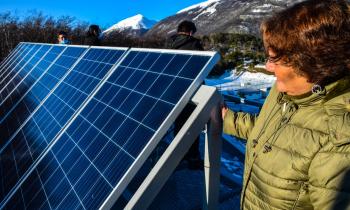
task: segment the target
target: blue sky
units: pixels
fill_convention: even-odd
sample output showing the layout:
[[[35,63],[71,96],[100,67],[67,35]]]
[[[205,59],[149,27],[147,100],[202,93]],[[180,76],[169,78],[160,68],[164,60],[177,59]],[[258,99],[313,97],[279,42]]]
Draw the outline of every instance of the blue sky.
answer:
[[[205,1],[206,0],[123,0],[69,0],[55,0],[57,1],[49,0],[0,0],[0,12],[9,11],[22,16],[31,10],[41,11],[46,15],[57,17],[58,16],[67,15],[75,17],[80,20],[98,24],[105,28],[110,26],[126,18],[137,14],[141,14],[150,19],[156,20],[160,20],[175,13],[180,10],[191,5]]]

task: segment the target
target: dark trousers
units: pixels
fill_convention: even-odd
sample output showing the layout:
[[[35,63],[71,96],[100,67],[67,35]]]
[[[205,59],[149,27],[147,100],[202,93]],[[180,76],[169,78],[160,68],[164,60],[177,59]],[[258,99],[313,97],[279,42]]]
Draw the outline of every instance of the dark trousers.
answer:
[[[174,123],[174,136],[177,134],[196,107],[196,105],[189,103],[188,103],[180,114],[177,118]],[[198,159],[200,158],[199,145],[199,136],[197,136],[195,142],[194,142],[185,156],[184,159],[189,160],[194,159]]]

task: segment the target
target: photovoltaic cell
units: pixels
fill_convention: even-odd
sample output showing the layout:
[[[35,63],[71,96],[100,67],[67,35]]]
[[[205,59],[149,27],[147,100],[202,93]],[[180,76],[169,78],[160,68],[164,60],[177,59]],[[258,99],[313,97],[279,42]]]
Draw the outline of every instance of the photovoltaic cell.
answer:
[[[55,137],[60,131],[70,120],[74,114],[107,74],[115,63],[117,62],[125,51],[125,49],[108,49],[90,48],[73,68],[66,76],[62,75],[63,79],[44,102],[26,122],[15,133],[9,140],[1,152],[0,168],[2,180],[2,188],[1,199],[2,203],[11,193],[18,182],[38,159],[45,153],[47,147],[51,144]],[[77,47],[70,47],[64,53],[72,49],[67,55],[76,54]],[[58,80],[61,80],[54,75],[50,75]],[[15,154],[22,154],[20,157]],[[58,64],[59,60],[54,63]],[[12,165],[16,167],[8,167]]]
[[[124,185],[137,171],[143,161],[141,156],[147,156],[154,149],[150,145],[150,141],[159,141],[172,122],[168,119],[185,106],[190,96],[199,85],[210,69],[206,66],[212,66],[216,60],[215,53],[205,53],[147,50],[130,50],[129,53],[97,93],[70,125],[58,138],[53,146],[35,168],[9,201],[5,208],[44,209],[97,209],[107,200],[111,202],[115,201],[119,195]]]

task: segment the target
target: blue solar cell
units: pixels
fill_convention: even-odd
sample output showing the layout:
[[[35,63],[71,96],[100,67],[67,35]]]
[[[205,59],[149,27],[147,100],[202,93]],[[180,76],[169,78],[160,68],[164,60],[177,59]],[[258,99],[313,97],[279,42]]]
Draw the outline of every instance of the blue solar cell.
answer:
[[[161,54],[155,53],[149,53],[149,56],[148,54],[146,61],[145,59],[139,67],[139,69],[148,70],[149,70],[150,67],[154,64],[157,59],[159,59],[160,55]]]
[[[141,99],[143,95],[139,93],[135,92],[130,92],[121,105],[118,109],[121,113],[130,113],[139,102]]]
[[[134,71],[132,75],[130,77],[126,82],[124,85],[125,87],[130,89],[134,89],[141,79],[144,77],[145,73],[146,72],[140,71]]]
[[[169,65],[169,64],[174,57],[176,55],[172,54],[160,54],[160,56],[153,64],[150,69],[150,71],[158,73],[161,72],[163,72],[167,65]]]
[[[135,57],[133,59],[128,65],[128,67],[133,68],[137,68],[147,56],[147,53],[143,52],[138,52],[140,53],[137,53]]]
[[[194,79],[198,74],[202,68],[206,65],[209,58],[207,57],[209,56],[192,56],[190,59],[183,68],[179,74],[179,76],[191,79]]]
[[[114,85],[113,87],[112,85],[112,90],[115,90],[112,92],[110,91],[111,89],[107,92],[108,95],[112,95],[114,91],[115,92],[115,96],[110,99],[112,99],[110,103],[111,105],[112,103],[111,107],[116,108],[120,107],[119,106],[125,99],[129,94],[131,92],[128,89],[124,88],[123,88],[119,86]]]
[[[166,75],[158,75],[155,81],[153,81],[153,82],[149,88],[146,93],[151,96],[157,98],[159,98],[164,92],[164,91],[172,81],[173,81],[174,77]]]
[[[138,104],[136,105],[134,110],[130,113],[130,117],[131,117],[137,121],[142,121],[148,113],[151,108],[156,104],[157,100],[157,99],[148,96],[144,96]]]
[[[117,61],[118,56],[120,57],[125,50],[116,50],[118,49],[104,50],[103,57],[97,55],[96,58],[101,60],[91,60],[85,59],[98,51],[101,49],[90,49],[79,61],[67,75],[63,77],[64,74],[57,72],[50,74],[59,84],[37,110],[33,114],[9,139],[1,152],[1,157],[13,154],[27,154],[27,159],[21,156],[17,159],[6,160],[0,159],[0,165],[5,169],[7,164],[11,164],[17,166],[10,169],[17,169],[10,172],[15,172],[18,176],[12,176],[8,171],[3,170],[3,175],[2,180],[8,180],[10,184],[2,187],[4,196],[1,197],[1,200],[5,199],[10,196],[10,192],[19,180],[41,156],[52,142],[61,129],[68,123],[78,109],[107,74],[114,64],[101,62],[102,60],[107,61]],[[86,48],[80,48],[75,47],[69,48],[64,52],[70,52],[65,57],[65,62],[73,63],[75,58],[83,52]],[[57,202],[63,200],[50,196],[48,204],[52,206],[58,204]],[[53,191],[51,188],[45,189],[53,185],[49,183],[44,185],[44,191],[50,190]],[[64,64],[63,61],[57,60],[55,64],[59,63]],[[26,205],[33,202],[23,201]],[[64,79],[59,83],[59,76]],[[77,49],[81,49],[80,54]]]
[[[93,82],[102,78],[95,69],[104,71],[109,68],[104,66],[104,62],[113,60],[116,61],[118,56],[112,56],[104,50],[96,49],[85,55],[84,61],[75,66],[82,71],[69,74],[60,85],[34,114],[24,127],[29,126],[28,131],[22,128],[20,133],[33,135],[33,139],[26,141],[26,145],[41,145],[37,148],[22,146],[20,142],[15,142],[21,149],[14,151],[13,144],[9,144],[9,150],[14,154],[19,151],[34,154],[32,151],[47,151],[40,161],[27,173],[28,177],[3,200],[0,207],[22,206],[38,209],[97,209],[108,199],[116,200],[116,197],[107,198],[121,182],[126,182],[125,177],[135,176],[129,171],[137,171],[141,163],[139,157],[150,153],[154,149],[149,146],[150,141],[158,141],[162,136],[158,133],[160,129],[166,130],[172,122],[165,123],[170,114],[174,115],[174,111],[188,102],[179,100],[183,97],[187,100],[201,82],[197,78],[202,78],[209,72],[205,68],[207,64],[215,62],[212,58],[215,54],[171,51],[166,52],[142,50],[131,50],[123,59],[110,76],[108,80],[100,84],[99,90],[67,127],[63,128],[64,121],[70,121],[66,115],[69,111],[76,112],[79,103],[91,94],[92,88],[88,85],[99,86]],[[25,169],[32,161],[24,162],[21,158],[15,163]],[[51,129],[56,128],[62,134],[57,137],[50,133]],[[35,188],[28,194],[28,188],[32,187],[32,183],[37,183]],[[47,145],[51,143],[55,139],[54,144],[47,150]],[[89,82],[84,82],[81,78],[89,78]],[[94,59],[99,59],[103,62],[95,63]],[[30,156],[33,161],[37,159],[38,155],[34,157]],[[11,171],[18,174],[17,170]],[[61,122],[55,124],[51,122]],[[129,169],[134,166],[134,170]]]
[[[176,76],[186,64],[190,58],[190,56],[182,55],[176,55],[170,62],[164,70],[163,72],[164,74],[168,74],[174,76]]]
[[[158,75],[158,74],[151,72],[146,72],[144,76],[136,86],[135,90],[141,92],[146,92],[154,82],[157,79]]]
[[[156,130],[160,125],[163,121],[168,115],[174,106],[175,105],[165,102],[161,101],[157,101],[157,102],[143,120],[142,123],[143,123],[149,127]],[[158,112],[157,110],[162,110],[162,112]]]
[[[17,63],[13,63],[13,68],[9,69],[8,75],[3,75],[5,76],[1,79],[4,79],[10,75],[13,75],[14,73],[18,73],[27,62],[28,62],[41,46],[33,45],[28,45],[28,46],[23,53]],[[10,73],[12,74],[9,74]]]
[[[171,83],[168,89],[166,90],[161,98],[162,100],[167,101],[171,103],[177,103],[183,95],[183,94],[186,90],[186,87],[190,86],[192,80],[179,77],[176,77]]]
[[[122,61],[121,66],[127,66],[131,63],[138,53],[139,52],[134,51],[132,52],[130,52],[126,58]]]
[[[134,157],[137,157],[141,152],[154,134],[154,131],[147,127],[141,124],[138,124],[138,127],[133,131],[131,136],[130,137],[129,136],[127,141],[123,147],[125,149],[127,153]]]

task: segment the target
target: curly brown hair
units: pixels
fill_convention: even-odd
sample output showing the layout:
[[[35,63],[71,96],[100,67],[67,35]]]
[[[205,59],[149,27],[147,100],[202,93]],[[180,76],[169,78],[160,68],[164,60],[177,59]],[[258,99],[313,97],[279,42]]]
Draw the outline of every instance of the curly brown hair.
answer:
[[[266,50],[271,49],[277,56],[272,59],[281,59],[286,63],[294,68],[297,73],[307,78],[309,82],[322,85],[326,85],[343,77],[350,74],[350,8],[345,0],[309,0],[294,5],[292,7],[280,12],[265,20],[261,25],[261,29],[264,45]]]

